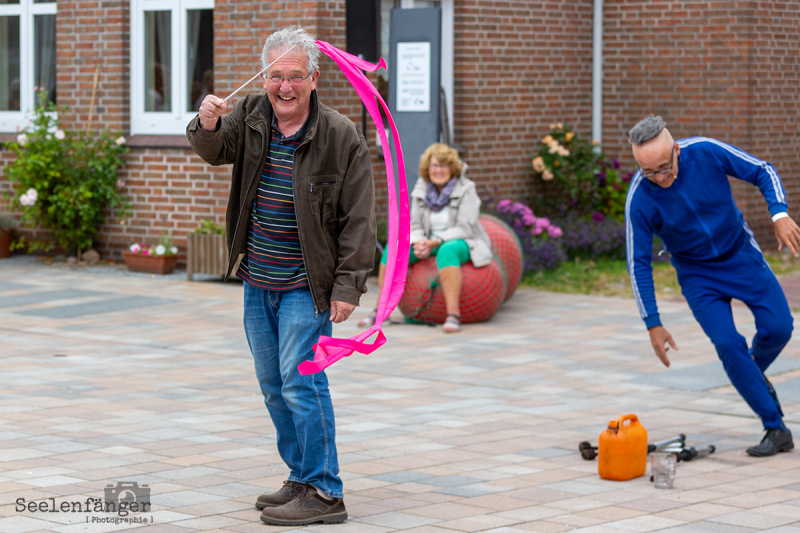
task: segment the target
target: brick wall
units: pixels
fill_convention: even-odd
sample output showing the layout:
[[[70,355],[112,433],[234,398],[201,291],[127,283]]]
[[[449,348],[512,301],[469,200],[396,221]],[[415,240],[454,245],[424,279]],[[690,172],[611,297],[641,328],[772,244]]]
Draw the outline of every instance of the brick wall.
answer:
[[[455,36],[454,137],[467,151],[465,159],[470,166],[470,178],[493,190],[496,186],[498,195],[520,198],[531,194],[539,183],[530,169],[531,160],[540,140],[549,130],[549,124],[555,122],[568,123],[582,133],[591,131],[592,0],[517,1],[464,0],[455,3]]]
[[[603,141],[607,152],[622,159],[624,168],[636,168],[624,133],[647,113],[664,116],[675,139],[703,135],[725,141],[774,164],[794,205],[800,200],[800,170],[796,164],[800,142],[798,121],[800,115],[800,39],[800,6],[796,3],[758,2],[718,2],[633,0],[607,0],[605,4]],[[758,190],[738,180],[732,180],[736,201],[765,248],[773,248],[772,225],[764,201]]]
[[[115,131],[128,131],[130,122],[129,99],[129,58],[130,2],[122,0],[83,2],[58,0],[56,22],[56,51],[57,101],[59,106],[69,106],[60,116],[59,121],[62,126],[68,128],[83,128],[87,124],[96,68],[100,67],[93,117],[93,128],[106,127]]]

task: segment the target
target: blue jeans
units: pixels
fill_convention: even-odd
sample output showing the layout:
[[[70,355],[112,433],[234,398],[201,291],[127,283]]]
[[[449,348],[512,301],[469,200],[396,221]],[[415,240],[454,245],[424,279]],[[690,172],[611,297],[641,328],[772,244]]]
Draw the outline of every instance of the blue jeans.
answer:
[[[339,467],[335,439],[334,413],[326,375],[322,372],[315,374],[301,375],[296,367],[302,362],[313,358],[312,346],[321,335],[331,336],[332,331],[329,310],[316,316],[311,293],[307,288],[288,291],[267,291],[244,282],[244,327],[255,364],[256,375],[277,434],[277,447],[281,457],[291,471],[288,480],[310,484],[326,495],[341,498],[343,485],[338,475]]]

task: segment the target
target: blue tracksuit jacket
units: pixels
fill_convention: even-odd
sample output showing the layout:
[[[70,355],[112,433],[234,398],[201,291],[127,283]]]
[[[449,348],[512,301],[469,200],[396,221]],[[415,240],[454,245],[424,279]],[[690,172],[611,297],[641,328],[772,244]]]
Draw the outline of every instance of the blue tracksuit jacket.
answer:
[[[739,149],[714,139],[695,137],[678,141],[680,151],[677,177],[670,188],[662,188],[646,179],[638,170],[633,178],[628,193],[625,210],[627,255],[628,267],[635,298],[642,318],[648,329],[661,324],[656,303],[652,274],[652,235],[657,235],[675,259],[681,262],[697,263],[724,258],[736,252],[748,238],[757,249],[755,240],[732,196],[727,175],[746,181],[758,187],[766,200],[772,215],[787,211],[785,191],[775,169],[769,164]]]

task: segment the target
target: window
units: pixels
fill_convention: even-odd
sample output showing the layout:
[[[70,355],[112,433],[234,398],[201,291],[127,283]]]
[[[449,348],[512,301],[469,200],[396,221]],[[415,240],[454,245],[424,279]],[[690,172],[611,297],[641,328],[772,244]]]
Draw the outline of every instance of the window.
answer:
[[[0,132],[12,132],[27,125],[29,113],[37,102],[37,90],[42,89],[46,90],[50,101],[55,102],[56,97],[55,42],[55,30],[56,2],[40,0],[0,0]]]
[[[213,93],[213,0],[132,0],[131,47],[131,133],[136,134],[184,134],[186,125],[195,114],[206,95]]]

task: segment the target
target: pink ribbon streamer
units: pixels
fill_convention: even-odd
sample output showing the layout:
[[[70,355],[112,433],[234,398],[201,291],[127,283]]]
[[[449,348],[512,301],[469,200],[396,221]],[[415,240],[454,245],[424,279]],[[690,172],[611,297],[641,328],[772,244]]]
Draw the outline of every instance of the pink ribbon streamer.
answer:
[[[400,302],[405,287],[410,246],[410,219],[408,194],[403,157],[398,133],[393,119],[386,104],[377,90],[362,71],[374,72],[379,68],[387,68],[382,57],[376,66],[337,48],[324,41],[315,41],[320,50],[336,62],[352,85],[364,104],[377,130],[382,143],[388,191],[389,220],[388,225],[387,260],[385,280],[379,299],[375,322],[369,329],[349,339],[340,339],[324,336],[313,346],[315,353],[313,360],[303,362],[297,368],[302,375],[320,372],[335,362],[356,352],[369,354],[387,342],[381,326]],[[379,101],[388,119],[392,133],[398,164],[398,180],[395,179],[388,139],[376,99]],[[371,344],[366,341],[375,334],[375,339]]]

